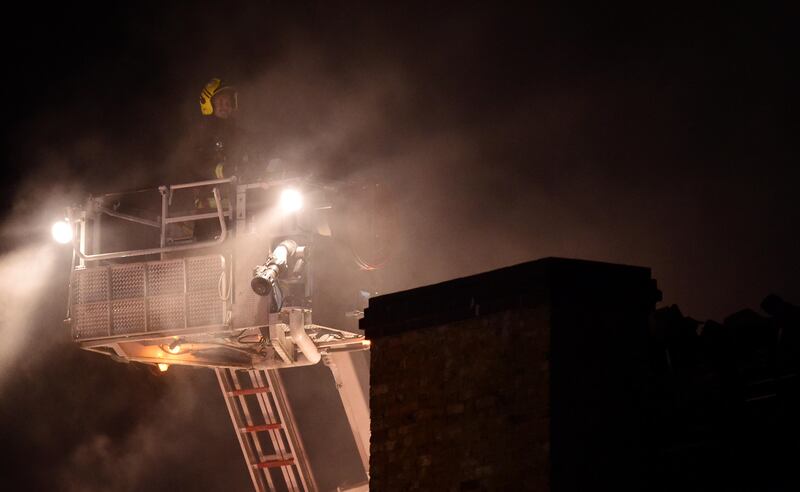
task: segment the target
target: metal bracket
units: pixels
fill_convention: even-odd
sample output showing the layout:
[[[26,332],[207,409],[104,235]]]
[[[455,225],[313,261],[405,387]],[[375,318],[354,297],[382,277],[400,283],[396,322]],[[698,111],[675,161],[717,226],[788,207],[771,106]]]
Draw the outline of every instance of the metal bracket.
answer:
[[[275,351],[283,361],[289,364],[295,362],[295,347],[291,340],[287,339],[284,332],[288,329],[287,325],[280,323],[271,323],[269,326],[269,337],[271,345]]]

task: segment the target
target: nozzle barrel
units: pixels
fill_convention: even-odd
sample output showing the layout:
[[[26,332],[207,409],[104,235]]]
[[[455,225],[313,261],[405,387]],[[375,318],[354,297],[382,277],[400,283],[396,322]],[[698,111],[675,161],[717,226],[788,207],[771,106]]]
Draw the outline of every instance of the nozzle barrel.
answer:
[[[297,243],[290,239],[283,241],[275,248],[265,264],[257,266],[254,272],[254,276],[251,282],[251,287],[256,294],[262,296],[267,296],[271,294],[274,288],[280,274],[287,270],[288,261],[298,250]]]

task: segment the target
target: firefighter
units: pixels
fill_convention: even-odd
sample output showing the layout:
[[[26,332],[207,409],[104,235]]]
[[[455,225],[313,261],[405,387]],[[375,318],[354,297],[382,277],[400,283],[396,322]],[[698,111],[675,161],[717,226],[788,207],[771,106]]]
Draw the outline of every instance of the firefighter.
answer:
[[[218,78],[213,78],[201,89],[199,101],[202,117],[199,127],[194,136],[191,164],[191,175],[192,181],[229,178],[235,175],[239,181],[250,181],[273,172],[286,172],[286,168],[280,159],[268,159],[264,146],[270,140],[261,135],[252,134],[238,126],[236,119],[238,111],[238,94],[235,87]],[[195,239],[211,239],[219,230],[219,224],[212,221],[198,221],[195,227]],[[195,197],[195,208],[207,212],[215,210],[216,205],[210,193],[198,193]],[[229,186],[222,186],[223,205],[226,209]]]
[[[213,78],[201,90],[199,102],[203,120],[201,124],[200,135],[196,150],[200,164],[204,167],[202,171],[204,179],[223,178],[236,175],[240,168],[243,172],[248,159],[246,149],[244,132],[236,124],[236,114],[238,110],[238,93],[234,87],[217,78]]]
[[[234,176],[241,177],[240,173],[245,174],[249,156],[246,151],[245,132],[236,124],[236,116],[238,109],[238,94],[234,86],[228,84],[217,78],[212,78],[201,90],[199,100],[202,119],[194,141],[192,173],[193,181],[228,178]],[[216,219],[197,221],[194,227],[194,240],[205,240],[212,239],[219,234],[219,225]],[[208,212],[216,209],[216,204],[209,190],[198,190],[195,194],[195,209],[201,212]],[[228,186],[221,186],[220,190],[223,197],[223,207],[228,208]]]

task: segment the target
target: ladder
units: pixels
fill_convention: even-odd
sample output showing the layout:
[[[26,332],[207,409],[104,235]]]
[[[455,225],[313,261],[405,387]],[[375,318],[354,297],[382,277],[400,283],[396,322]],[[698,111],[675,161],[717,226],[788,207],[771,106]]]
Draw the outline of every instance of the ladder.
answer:
[[[214,368],[238,439],[256,492],[281,491],[316,492],[317,488],[289,405],[277,370],[263,369],[239,370],[231,368]]]

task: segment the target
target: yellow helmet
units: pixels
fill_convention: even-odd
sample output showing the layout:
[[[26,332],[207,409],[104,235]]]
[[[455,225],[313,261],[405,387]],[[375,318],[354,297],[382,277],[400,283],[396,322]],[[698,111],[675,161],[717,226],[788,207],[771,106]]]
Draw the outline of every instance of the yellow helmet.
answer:
[[[234,109],[238,109],[238,98],[237,93],[234,87],[226,84],[222,80],[217,78],[213,78],[205,85],[201,92],[199,101],[202,114],[208,116],[214,114],[214,108],[212,102],[213,97],[223,91],[229,90],[233,92],[233,99]]]

